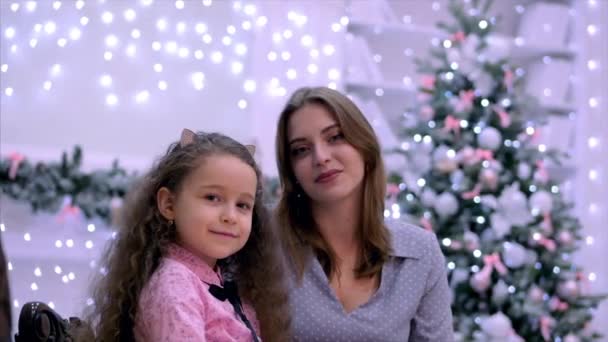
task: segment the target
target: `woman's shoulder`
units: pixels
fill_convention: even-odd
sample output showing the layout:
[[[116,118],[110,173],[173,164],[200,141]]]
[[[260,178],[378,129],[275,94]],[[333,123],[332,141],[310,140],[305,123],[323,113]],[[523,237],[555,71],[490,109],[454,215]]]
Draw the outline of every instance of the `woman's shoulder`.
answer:
[[[394,255],[399,257],[422,258],[429,255],[435,246],[432,244],[437,244],[435,234],[422,228],[409,223],[403,220],[395,219],[389,219],[385,221],[385,223],[391,235],[391,245]]]

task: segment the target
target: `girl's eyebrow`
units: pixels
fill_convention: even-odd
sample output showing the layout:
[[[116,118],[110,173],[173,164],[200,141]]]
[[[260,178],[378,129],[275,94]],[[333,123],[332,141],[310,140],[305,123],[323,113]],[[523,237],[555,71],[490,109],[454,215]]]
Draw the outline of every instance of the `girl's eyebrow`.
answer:
[[[199,190],[206,190],[204,189],[210,190],[210,189],[223,191],[225,188],[224,186],[217,184],[206,184],[198,187]],[[245,197],[251,201],[255,201],[255,196],[248,192],[243,192],[239,194],[241,195],[239,196]]]
[[[338,123],[334,123],[322,129],[321,132],[323,134],[332,129],[338,127],[339,129],[339,125]],[[307,139],[300,137],[296,137],[298,138],[295,138],[290,141],[289,141],[288,145],[292,145],[294,143],[302,141],[304,141]]]

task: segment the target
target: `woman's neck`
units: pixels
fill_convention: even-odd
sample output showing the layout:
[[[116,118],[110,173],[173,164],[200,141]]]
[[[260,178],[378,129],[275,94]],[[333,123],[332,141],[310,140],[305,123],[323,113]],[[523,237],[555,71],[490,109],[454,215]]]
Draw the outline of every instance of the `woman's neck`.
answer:
[[[349,263],[356,262],[360,245],[358,231],[360,223],[361,200],[361,196],[350,196],[349,198],[332,204],[320,203],[312,203],[312,214],[317,225],[320,233],[332,249],[338,258]]]

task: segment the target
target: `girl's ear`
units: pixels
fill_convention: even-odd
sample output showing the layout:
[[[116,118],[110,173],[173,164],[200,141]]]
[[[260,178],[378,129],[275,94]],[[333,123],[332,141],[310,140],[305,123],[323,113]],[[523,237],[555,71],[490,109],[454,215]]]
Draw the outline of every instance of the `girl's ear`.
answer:
[[[168,220],[175,220],[175,197],[171,191],[167,187],[163,187],[158,190],[156,195],[157,207],[163,217]]]

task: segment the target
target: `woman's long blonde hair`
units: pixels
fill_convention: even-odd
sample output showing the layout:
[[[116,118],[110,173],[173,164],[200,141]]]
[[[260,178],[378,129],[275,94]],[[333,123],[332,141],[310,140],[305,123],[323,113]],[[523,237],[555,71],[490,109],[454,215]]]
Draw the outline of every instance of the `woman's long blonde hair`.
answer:
[[[287,292],[283,279],[283,271],[277,249],[278,239],[270,224],[270,215],[264,206],[262,176],[252,156],[244,146],[229,137],[216,133],[197,133],[193,142],[182,147],[179,143],[172,144],[167,152],[131,192],[122,210],[122,218],[117,237],[111,244],[105,255],[107,274],[99,280],[94,291],[95,307],[89,318],[96,328],[97,341],[134,341],[133,331],[140,293],[158,266],[167,246],[176,240],[176,228],[162,216],[157,207],[156,194],[161,187],[166,187],[174,193],[179,192],[185,178],[210,155],[228,155],[237,157],[255,170],[257,177],[257,186],[251,233],[246,245],[233,256],[220,261],[223,270],[232,270],[231,277],[236,279],[242,297],[253,305],[260,323],[262,340],[267,341],[288,341],[290,323],[287,304]]]
[[[336,259],[333,251],[320,234],[311,211],[311,200],[296,181],[288,146],[288,124],[293,113],[310,104],[321,105],[331,113],[339,125],[346,140],[362,155],[365,165],[365,174],[363,182],[363,194],[362,209],[359,213],[359,225],[357,236],[361,243],[359,258],[355,272],[357,277],[369,277],[379,274],[390,252],[389,232],[385,226],[383,217],[386,186],[386,177],[379,142],[371,126],[362,113],[350,99],[339,92],[326,87],[306,88],[297,89],[288,101],[279,117],[276,139],[276,153],[279,176],[282,187],[282,193],[276,209],[276,215],[287,254],[290,258],[300,280],[309,259],[308,246],[312,249],[328,276],[336,272]]]

